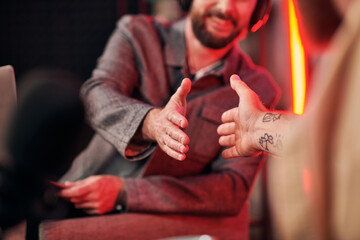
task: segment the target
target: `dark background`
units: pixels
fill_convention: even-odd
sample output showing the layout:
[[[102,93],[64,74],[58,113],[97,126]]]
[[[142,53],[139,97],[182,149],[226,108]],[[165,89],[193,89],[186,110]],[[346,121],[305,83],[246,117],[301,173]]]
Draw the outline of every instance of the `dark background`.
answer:
[[[32,69],[41,67],[54,68],[70,71],[84,81],[89,78],[92,70],[95,66],[97,59],[101,54],[108,38],[115,27],[117,19],[126,13],[148,13],[148,2],[144,0],[36,0],[29,1],[20,0],[2,2],[0,8],[0,66],[9,64],[14,66],[17,81],[19,82],[24,74]]]

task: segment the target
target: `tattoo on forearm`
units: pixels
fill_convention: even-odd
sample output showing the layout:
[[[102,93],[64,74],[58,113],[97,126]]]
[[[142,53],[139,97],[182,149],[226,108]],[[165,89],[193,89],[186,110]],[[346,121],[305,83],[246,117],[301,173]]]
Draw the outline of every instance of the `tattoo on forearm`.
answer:
[[[265,135],[259,139],[259,144],[267,151],[269,151],[268,146],[268,144],[273,144],[273,136],[268,134],[269,133],[265,133]]]
[[[263,118],[263,122],[269,122],[274,121],[272,122],[279,120],[282,114],[278,113],[266,113]]]
[[[281,151],[283,148],[283,143],[282,139],[283,141],[283,136],[276,134],[275,139],[274,148],[275,148]]]
[[[283,137],[280,135],[276,134],[275,138],[271,135],[267,133],[265,133],[259,140],[259,144],[267,151],[269,151],[269,146],[272,145],[273,145],[274,148],[278,150],[282,150],[283,149],[283,145],[282,141]]]

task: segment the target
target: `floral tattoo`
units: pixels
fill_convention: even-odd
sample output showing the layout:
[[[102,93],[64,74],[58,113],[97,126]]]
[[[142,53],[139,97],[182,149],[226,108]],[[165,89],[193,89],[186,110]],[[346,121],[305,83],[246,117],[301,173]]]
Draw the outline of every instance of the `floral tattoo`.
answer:
[[[259,144],[267,151],[269,151],[269,145],[273,145],[273,147],[279,150],[281,150],[283,149],[283,145],[282,141],[283,137],[280,135],[276,134],[275,138],[271,135],[267,133],[265,133],[259,140]]]
[[[269,151],[268,146],[268,144],[272,144],[274,143],[273,138],[273,136],[272,136],[267,133],[265,133],[265,135],[259,139],[259,144],[267,151]]]

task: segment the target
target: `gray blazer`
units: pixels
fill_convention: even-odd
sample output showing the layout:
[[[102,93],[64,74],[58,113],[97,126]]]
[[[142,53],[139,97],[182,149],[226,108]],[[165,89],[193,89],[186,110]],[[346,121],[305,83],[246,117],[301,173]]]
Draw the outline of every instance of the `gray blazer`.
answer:
[[[186,160],[182,162],[177,161],[168,156],[159,147],[150,148],[143,154],[131,159],[124,157],[125,150],[148,111],[154,107],[163,107],[184,77],[197,78],[188,74],[186,70],[186,50],[184,34],[184,21],[168,26],[162,25],[145,16],[126,16],[119,21],[92,76],[82,87],[82,96],[86,106],[89,121],[97,134],[86,150],[75,161],[73,171],[64,177],[77,178],[100,172],[109,161],[114,161],[114,155],[119,155],[122,159],[143,161],[140,173],[134,177],[125,177],[124,182],[127,194],[127,212],[179,213],[209,215],[236,215],[248,197],[251,188],[264,156],[226,160],[221,157],[221,151],[216,130],[221,121],[221,113],[238,105],[238,97],[229,85],[230,75],[236,73],[257,93],[267,108],[273,108],[279,96],[279,89],[266,71],[254,66],[250,59],[235,46],[224,59],[219,69],[213,69],[203,76],[193,81],[191,91],[188,96],[187,118],[190,125],[184,130],[190,138],[189,150]],[[121,175],[121,168],[118,173],[114,170],[113,174]]]

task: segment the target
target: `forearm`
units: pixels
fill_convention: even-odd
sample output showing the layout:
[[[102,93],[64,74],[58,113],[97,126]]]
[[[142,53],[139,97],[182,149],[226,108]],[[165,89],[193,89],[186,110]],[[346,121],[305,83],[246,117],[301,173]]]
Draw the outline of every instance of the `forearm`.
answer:
[[[281,156],[283,153],[283,148],[284,144],[288,141],[289,133],[291,134],[294,123],[298,117],[297,115],[287,112],[279,112],[264,112],[256,121],[254,129],[253,140],[255,148],[259,151],[265,151],[275,155]]]
[[[216,173],[199,176],[180,178],[176,178],[169,176],[153,176],[140,179],[129,178],[124,180],[127,191],[127,211],[132,212],[145,212],[168,213],[191,214],[214,215],[219,216],[236,215],[239,211],[246,200],[248,195],[248,189],[242,178],[237,174],[230,172],[228,173]]]
[[[149,147],[152,146],[156,146],[156,141],[153,137],[150,132],[151,124],[150,126],[149,122],[153,115],[160,111],[158,108],[153,108],[148,111],[131,140],[130,141],[125,151],[126,156],[130,157],[139,156],[139,154],[142,154],[147,152],[151,153],[152,152],[146,151],[151,148]]]
[[[151,123],[156,115],[160,115],[159,114],[161,111],[162,110],[158,108],[154,108],[150,110],[144,119],[143,123],[139,129],[139,139],[141,139],[145,141],[153,142],[157,140],[156,139],[152,132],[152,127]]]
[[[82,85],[81,94],[86,107],[88,119],[91,125],[100,135],[114,146],[124,156],[126,156],[125,151],[129,149],[128,144],[135,153],[146,145],[150,145],[139,140],[137,133],[145,116],[153,106],[144,102],[142,96],[134,94],[139,91],[139,85],[140,73],[136,59],[137,53],[133,44],[134,39],[129,30],[131,27],[131,17],[128,16],[121,19],[118,23],[116,28],[108,42],[104,52],[100,58],[91,78]]]

